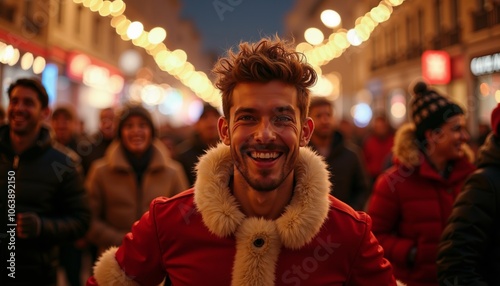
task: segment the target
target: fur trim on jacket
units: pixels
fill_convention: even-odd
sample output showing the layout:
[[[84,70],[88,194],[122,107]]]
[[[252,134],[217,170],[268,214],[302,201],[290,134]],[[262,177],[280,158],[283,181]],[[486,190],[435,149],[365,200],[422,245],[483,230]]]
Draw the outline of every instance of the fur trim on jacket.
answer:
[[[395,135],[393,150],[394,157],[403,165],[408,166],[416,166],[420,165],[423,159],[422,152],[419,147],[419,144],[415,134],[415,125],[412,123],[406,123],[399,128]],[[474,153],[468,144],[463,145],[465,155],[468,159],[469,163],[474,161]]]
[[[301,148],[297,166],[295,170],[296,185],[293,197],[281,217],[274,221],[256,218],[246,218],[228,187],[231,176],[234,170],[233,162],[229,147],[223,144],[219,144],[200,159],[197,169],[198,178],[195,184],[194,200],[198,210],[202,215],[204,223],[213,234],[220,237],[235,235],[238,241],[233,273],[233,285],[273,285],[275,265],[281,245],[291,249],[299,249],[313,239],[319,231],[328,214],[330,185],[326,163],[315,152],[308,148]],[[267,242],[265,247],[248,248],[248,241],[254,241],[258,238],[264,238]]]
[[[236,252],[233,265],[231,285],[237,286],[264,285],[274,285],[276,265],[281,249],[299,249],[311,242],[319,232],[329,213],[330,203],[329,195],[330,189],[329,174],[325,163],[322,158],[309,148],[301,148],[295,172],[295,189],[290,203],[279,219],[271,220],[245,216],[240,209],[238,203],[228,187],[232,175],[234,171],[234,163],[231,156],[230,147],[220,144],[210,150],[201,158],[197,167],[197,180],[194,187],[194,204],[201,215],[203,223],[211,233],[218,237],[234,236],[236,240]],[[100,259],[95,268],[95,278],[99,285],[138,285],[125,275],[114,258],[117,249],[110,249]],[[256,245],[260,238],[265,243]]]

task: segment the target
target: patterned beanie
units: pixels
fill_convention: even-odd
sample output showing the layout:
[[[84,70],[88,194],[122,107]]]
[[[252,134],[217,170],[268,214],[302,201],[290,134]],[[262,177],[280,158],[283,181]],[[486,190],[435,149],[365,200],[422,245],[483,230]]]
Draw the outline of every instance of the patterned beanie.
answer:
[[[491,115],[491,120],[492,130],[493,132],[497,137],[500,136],[500,102],[492,112]]]
[[[411,105],[412,119],[416,127],[416,137],[421,141],[425,139],[425,131],[438,128],[446,122],[453,116],[461,114],[465,114],[461,107],[433,90],[428,88],[427,84],[423,82],[419,82],[413,87],[414,96]]]

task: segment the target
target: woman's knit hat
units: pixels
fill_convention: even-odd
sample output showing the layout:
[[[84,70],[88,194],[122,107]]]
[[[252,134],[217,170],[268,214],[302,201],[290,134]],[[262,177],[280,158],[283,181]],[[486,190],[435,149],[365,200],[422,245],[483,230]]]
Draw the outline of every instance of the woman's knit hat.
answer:
[[[411,105],[411,112],[412,119],[416,127],[416,133],[417,139],[421,140],[425,139],[425,131],[438,128],[455,115],[464,114],[464,112],[460,106],[441,95],[437,92],[428,88],[427,84],[423,82],[417,82],[413,88],[414,96]]]
[[[153,139],[156,135],[156,131],[150,112],[142,106],[140,105],[127,105],[125,106],[124,106],[120,113],[118,117],[118,131],[117,135],[119,139],[121,136],[121,130],[123,127],[125,121],[132,116],[139,116],[145,119],[150,127],[151,128]]]

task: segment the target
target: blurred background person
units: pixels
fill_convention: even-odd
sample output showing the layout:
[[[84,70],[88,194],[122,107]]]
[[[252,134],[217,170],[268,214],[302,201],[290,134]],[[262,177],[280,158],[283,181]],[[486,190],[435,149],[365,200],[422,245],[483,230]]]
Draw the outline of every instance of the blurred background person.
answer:
[[[351,206],[357,210],[362,210],[369,192],[368,180],[358,149],[354,146],[345,142],[342,134],[336,130],[333,103],[329,100],[323,97],[312,97],[309,109],[309,116],[313,119],[315,126],[309,145],[311,147],[324,157],[329,167],[330,175],[330,180],[332,184],[332,195]]]
[[[94,134],[88,137],[88,144],[86,155],[82,159],[82,165],[84,169],[86,175],[92,163],[98,159],[103,157],[107,149],[112,142],[116,137],[116,120],[115,111],[113,107],[109,107],[101,110],[99,114],[99,127],[98,131]]]
[[[198,120],[194,125],[194,132],[191,137],[177,145],[178,146],[175,151],[175,159],[181,163],[188,178],[190,186],[193,186],[196,179],[194,168],[200,156],[204,154],[207,149],[216,145],[220,141],[217,127],[217,123],[220,116],[219,112],[216,108],[206,102],[203,106],[203,110]]]
[[[86,180],[86,185],[89,191],[93,218],[88,236],[89,240],[96,245],[101,251],[113,246],[120,245],[124,235],[131,229],[133,223],[139,219],[148,209],[151,201],[155,198],[161,196],[170,197],[188,188],[187,179],[180,164],[170,159],[164,146],[155,136],[156,132],[150,113],[143,106],[132,105],[124,107],[118,119],[117,138],[108,148],[104,157],[93,163]]]
[[[52,113],[50,124],[53,130],[56,141],[62,145],[69,148],[77,153],[78,141],[79,141],[78,134],[78,128],[79,120],[77,119],[73,108],[69,106],[60,106],[56,107]]]
[[[371,180],[370,185],[374,182],[378,175],[385,169],[384,165],[391,153],[394,142],[394,132],[387,118],[384,114],[378,114],[373,118],[371,128],[368,135],[363,144],[363,156],[367,170]]]
[[[80,162],[83,162],[79,153],[79,143],[81,139],[78,132],[80,123],[73,108],[69,106],[59,106],[54,109],[51,117],[50,124],[53,130],[55,140],[60,144],[74,151],[79,157]],[[78,286],[82,284],[80,275],[82,266],[82,259],[83,249],[85,245],[84,238],[82,238],[75,242],[66,242],[61,244],[59,255],[62,269],[70,286]]]
[[[479,151],[478,170],[471,175],[465,184],[464,189],[457,199],[455,203],[447,225],[443,233],[438,255],[438,273],[440,285],[476,285],[481,286],[500,285],[500,168],[500,103],[492,112],[491,117],[492,131]]]
[[[474,171],[472,153],[466,142],[470,139],[465,127],[466,121],[462,108],[429,88],[425,83],[419,82],[414,87],[414,96],[411,106],[413,122],[400,127],[396,133],[394,150],[395,164],[379,176],[374,186],[371,198],[368,203],[367,210],[372,219],[374,233],[385,251],[385,255],[394,267],[395,277],[410,286],[424,286],[438,285],[436,265],[437,246],[446,221],[451,211],[454,200],[462,187],[467,176]]]
[[[8,187],[7,174],[15,173],[9,181],[15,183],[15,206],[16,220],[9,223],[17,223],[15,242],[15,279],[9,279],[5,265],[7,258],[3,256],[3,265],[0,271],[4,285],[56,285],[57,271],[59,265],[58,248],[61,243],[71,242],[83,236],[88,228],[90,217],[90,211],[79,163],[76,154],[58,144],[54,144],[48,127],[42,123],[50,116],[47,92],[39,80],[23,78],[14,82],[8,89],[9,104],[7,112],[10,124],[0,127],[0,172],[5,175],[0,177],[0,187],[7,194]],[[7,220],[7,195],[0,197],[0,213],[5,214],[4,222]],[[2,223],[0,227],[0,233],[7,233],[6,223]]]

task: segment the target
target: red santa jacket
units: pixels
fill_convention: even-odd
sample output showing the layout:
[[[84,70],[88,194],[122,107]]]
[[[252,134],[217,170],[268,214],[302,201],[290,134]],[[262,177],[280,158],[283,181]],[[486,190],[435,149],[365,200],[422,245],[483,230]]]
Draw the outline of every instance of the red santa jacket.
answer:
[[[373,218],[373,232],[385,250],[385,255],[393,265],[395,277],[410,286],[425,286],[438,285],[436,264],[437,250],[441,234],[451,213],[453,204],[467,177],[475,168],[468,158],[464,157],[454,163],[452,171],[447,179],[438,174],[420,152],[415,142],[413,125],[404,125],[397,131],[394,154],[398,162],[379,177],[376,182],[367,208],[368,214]],[[409,252],[414,246],[417,252],[412,266],[408,260]]]
[[[198,177],[194,188],[170,199],[160,198],[152,203],[149,211],[134,226],[131,233],[127,234],[120,247],[108,250],[100,259],[94,269],[95,276],[90,278],[86,285],[158,285],[167,274],[173,285],[396,285],[390,264],[383,256],[383,251],[371,231],[371,220],[366,214],[355,212],[350,207],[329,195],[328,173],[324,162],[311,150],[304,148],[300,151],[299,164],[295,170],[296,182],[293,198],[281,217],[273,221],[252,217],[247,217],[241,212],[235,199],[227,187],[233,170],[233,164],[228,146],[220,145],[202,157],[198,166]]]

